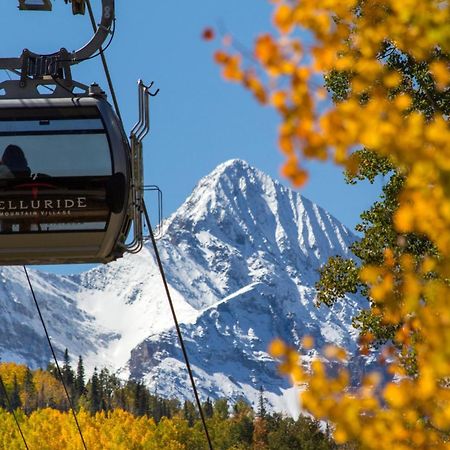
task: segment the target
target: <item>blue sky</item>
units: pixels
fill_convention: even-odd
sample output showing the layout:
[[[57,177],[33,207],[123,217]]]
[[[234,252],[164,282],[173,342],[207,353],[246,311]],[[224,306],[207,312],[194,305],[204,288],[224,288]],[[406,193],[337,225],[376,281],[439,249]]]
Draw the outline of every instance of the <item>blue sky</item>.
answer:
[[[164,212],[166,216],[177,209],[190,193],[199,179],[222,162],[231,158],[242,158],[287,185],[288,181],[280,176],[279,171],[283,158],[276,146],[278,117],[271,108],[261,108],[242,87],[223,81],[212,56],[219,42],[206,42],[201,39],[202,30],[208,26],[224,28],[250,50],[257,34],[271,29],[270,18],[272,7],[267,0],[230,0],[224,1],[198,0],[193,2],[118,1],[116,7],[117,20],[115,37],[106,54],[120,105],[126,132],[130,130],[137,118],[136,80],[141,78],[146,82],[154,81],[161,93],[151,103],[151,133],[147,136],[144,147],[146,184],[157,184],[164,192]],[[72,16],[70,5],[65,5],[63,0],[53,0],[53,12],[22,12],[17,9],[18,0],[3,1],[0,23],[3,38],[0,53],[2,57],[19,56],[24,47],[39,53],[51,53],[62,47],[73,50],[83,46],[91,37],[91,30],[88,16]],[[359,214],[375,200],[380,190],[380,182],[356,188],[345,184],[340,169],[332,164],[309,163],[310,180],[307,186],[301,190],[302,194],[323,207],[352,229],[358,221]],[[87,84],[96,81],[106,88],[101,62],[98,58],[73,67],[73,78]],[[71,266],[47,268],[59,272],[79,272],[84,266]],[[91,0],[98,17],[100,0]],[[147,201],[152,211],[153,200],[150,196]],[[0,72],[0,80],[8,78],[4,72]]]

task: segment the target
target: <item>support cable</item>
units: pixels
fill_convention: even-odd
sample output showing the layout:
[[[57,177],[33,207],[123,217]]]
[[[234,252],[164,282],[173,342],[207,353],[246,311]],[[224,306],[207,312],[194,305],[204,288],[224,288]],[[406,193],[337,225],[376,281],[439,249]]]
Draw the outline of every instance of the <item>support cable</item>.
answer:
[[[10,399],[6,389],[6,387],[1,376],[0,377],[0,384],[5,396],[8,406],[8,407],[11,412],[13,416],[24,444],[25,448],[29,450],[26,440],[17,417],[15,412],[13,408],[12,407]]]
[[[212,442],[208,430],[202,406],[200,400],[191,368],[188,356],[183,339],[170,292],[160,256],[148,213],[145,203],[143,201],[143,210],[146,222],[154,250],[157,262],[171,311],[175,325],[180,345],[185,361],[190,380],[199,412],[208,444],[210,450],[213,450]]]
[[[105,74],[114,105],[116,113],[122,123],[123,123],[117,99],[106,59],[103,49],[100,49],[99,53],[100,53],[101,58]],[[92,27],[95,34],[97,31],[97,26],[91,5],[90,0],[86,0],[86,3]]]
[[[87,450],[87,448],[77,417],[72,400],[68,392],[67,387],[62,374],[55,352],[46,326],[31,282],[26,266],[24,265],[23,267],[31,292],[35,305],[37,310],[49,345],[57,370],[59,376],[61,381],[73,416],[82,442],[83,448]]]

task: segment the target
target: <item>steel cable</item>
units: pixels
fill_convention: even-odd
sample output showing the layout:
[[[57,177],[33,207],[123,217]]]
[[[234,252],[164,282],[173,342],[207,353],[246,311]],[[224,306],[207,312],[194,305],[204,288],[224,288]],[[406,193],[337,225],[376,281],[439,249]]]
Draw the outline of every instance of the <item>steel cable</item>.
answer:
[[[191,368],[181,331],[176,314],[162,263],[151,224],[147,209],[146,208],[145,203],[143,203],[143,210],[154,250],[158,266],[164,286],[166,294],[175,325],[178,338],[182,351],[195,398],[205,434],[208,444],[210,450],[213,450],[212,442],[208,430],[205,417]]]
[[[109,68],[104,54],[104,50],[101,48],[99,51],[101,58],[105,74],[114,105],[117,115],[122,123],[123,124],[117,99],[112,81],[110,74]],[[91,5],[90,0],[86,0],[86,3],[91,23],[94,33],[97,31],[97,27],[95,19]],[[114,27],[115,29],[115,24]]]
[[[0,377],[0,385],[5,395],[6,401],[8,405],[8,407],[11,412],[13,416],[24,444],[26,449],[29,450],[24,434],[21,428],[21,427],[11,403],[9,396],[7,392],[6,387],[1,376]]]
[[[68,392],[67,387],[58,362],[45,322],[42,315],[41,310],[39,305],[27,270],[25,264],[23,267],[31,292],[38,313],[52,354],[58,374],[62,383],[66,396],[80,436],[84,449],[87,450],[87,448],[78,420],[74,407],[72,400]]]

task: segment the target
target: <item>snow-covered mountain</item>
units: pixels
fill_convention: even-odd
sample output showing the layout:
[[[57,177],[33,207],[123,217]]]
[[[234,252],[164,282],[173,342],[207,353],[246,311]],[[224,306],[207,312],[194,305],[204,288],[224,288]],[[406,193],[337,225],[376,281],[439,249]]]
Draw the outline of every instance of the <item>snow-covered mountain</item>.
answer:
[[[342,224],[321,208],[241,160],[232,160],[222,164],[201,180],[189,198],[164,224],[163,237],[158,244],[192,364],[202,395],[211,397],[226,396],[232,398],[243,396],[254,403],[262,386],[271,404],[278,409],[289,410],[289,382],[277,374],[276,364],[267,353],[268,343],[277,336],[299,347],[303,335],[313,335],[318,348],[327,342],[345,346],[351,355],[355,355],[357,334],[350,323],[359,307],[354,298],[332,308],[314,306],[314,284],[318,277],[318,268],[332,255],[350,256],[348,248],[355,238]],[[54,343],[61,352],[67,347],[72,355],[82,354],[89,368],[108,366],[122,375],[144,380],[151,387],[166,395],[191,396],[186,371],[151,246],[147,245],[139,255],[128,255],[118,261],[75,276],[56,276],[32,270],[32,280]],[[3,268],[0,272],[0,318],[3,325],[0,331],[0,355],[2,359],[26,362],[32,366],[44,366],[50,358],[21,268]],[[363,366],[363,362],[355,356],[350,363]]]

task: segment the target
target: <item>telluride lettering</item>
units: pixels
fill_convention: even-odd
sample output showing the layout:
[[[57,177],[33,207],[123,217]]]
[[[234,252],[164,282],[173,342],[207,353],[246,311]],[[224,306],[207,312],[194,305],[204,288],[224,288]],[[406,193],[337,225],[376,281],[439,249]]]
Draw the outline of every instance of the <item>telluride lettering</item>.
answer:
[[[34,210],[61,210],[59,209],[70,210],[76,208],[87,208],[87,197],[77,197],[73,199],[68,198],[64,199],[44,199],[22,200],[4,200],[0,201],[0,211],[11,211],[20,210],[22,211],[31,209]]]

